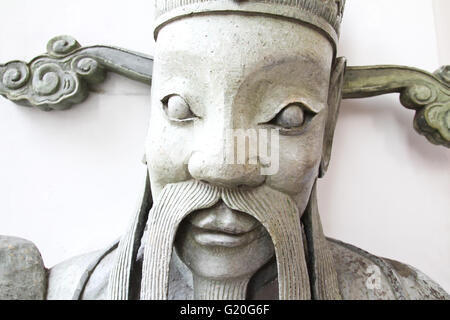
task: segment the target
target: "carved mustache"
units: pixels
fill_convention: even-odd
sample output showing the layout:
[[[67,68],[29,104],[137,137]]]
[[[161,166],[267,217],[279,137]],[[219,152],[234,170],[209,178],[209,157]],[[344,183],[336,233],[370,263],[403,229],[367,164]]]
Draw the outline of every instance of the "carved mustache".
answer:
[[[144,253],[143,272],[141,287],[141,299],[148,300],[160,300],[167,299],[168,294],[169,270],[171,256],[177,230],[182,220],[195,211],[212,207],[222,200],[229,208],[246,213],[255,218],[265,227],[272,239],[277,259],[279,290],[279,298],[283,300],[295,300],[310,299],[310,286],[300,225],[300,216],[294,201],[287,195],[272,189],[264,185],[254,189],[242,190],[221,188],[193,180],[185,182],[167,185],[162,191],[158,200],[150,212],[147,226],[148,230]]]

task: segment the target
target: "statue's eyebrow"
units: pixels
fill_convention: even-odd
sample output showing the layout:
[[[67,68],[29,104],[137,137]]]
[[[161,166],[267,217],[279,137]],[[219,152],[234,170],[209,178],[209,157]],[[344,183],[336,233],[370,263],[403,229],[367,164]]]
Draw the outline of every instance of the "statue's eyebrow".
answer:
[[[304,57],[295,56],[293,57],[288,56],[275,59],[275,58],[264,66],[258,68],[246,76],[246,80],[241,86],[241,92],[244,96],[249,94],[253,95],[253,100],[259,107],[258,122],[264,122],[270,119],[289,104],[297,103],[305,106],[313,112],[317,114],[326,108],[326,102],[328,95],[328,86],[324,86],[323,83],[328,81],[329,71],[326,65],[322,62]],[[287,77],[278,77],[278,75],[288,73]],[[312,73],[316,75],[313,80],[308,75]],[[300,67],[297,67],[297,62]]]
[[[306,54],[287,56],[277,58],[279,57],[272,58],[274,57],[268,57],[265,59],[265,63],[263,67],[262,68],[267,71],[285,64],[301,62],[312,66],[316,66],[321,64],[324,62],[322,61],[316,57],[305,53]]]

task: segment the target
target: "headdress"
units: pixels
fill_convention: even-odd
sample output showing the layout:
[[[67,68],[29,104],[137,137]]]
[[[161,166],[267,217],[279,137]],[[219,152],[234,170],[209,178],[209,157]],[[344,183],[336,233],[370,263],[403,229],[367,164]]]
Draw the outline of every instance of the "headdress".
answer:
[[[336,46],[338,41],[340,26],[342,20],[345,3],[346,0],[155,0],[156,25],[155,30],[155,38],[162,27],[172,21],[186,17],[203,14],[237,13],[246,14],[258,14],[287,19],[304,23],[309,24],[325,32],[325,33]]]

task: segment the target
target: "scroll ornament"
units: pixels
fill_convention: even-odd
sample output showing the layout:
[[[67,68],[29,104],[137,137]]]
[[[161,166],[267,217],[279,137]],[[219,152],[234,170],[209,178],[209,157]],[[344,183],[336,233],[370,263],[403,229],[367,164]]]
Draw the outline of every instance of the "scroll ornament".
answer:
[[[370,67],[349,67],[346,71],[343,98],[362,98],[397,92],[400,93],[400,100],[403,106],[416,111],[414,122],[414,127],[419,134],[423,135],[432,143],[436,145],[440,145],[450,148],[450,66],[444,66],[438,70],[433,74],[414,68],[399,66],[374,66]]]
[[[0,64],[0,94],[18,104],[26,106],[33,106],[45,111],[69,109],[72,105],[82,103],[89,96],[90,87],[105,80],[106,72],[110,71],[118,73],[135,80],[145,82],[151,82],[152,58],[142,54],[138,54],[124,49],[104,46],[83,47],[73,38],[69,36],[59,36],[50,40],[47,45],[47,54],[36,57],[29,64],[22,61],[12,61],[5,64]]]
[[[71,54],[82,46],[73,38],[61,36],[52,39],[47,46],[47,54],[35,58],[28,64],[21,61],[13,61],[0,66],[0,93],[10,100],[22,105],[33,106],[46,111],[53,109],[61,110],[69,108],[73,104],[81,103],[88,95],[88,85],[98,83],[105,79],[105,71],[97,61],[87,56]]]

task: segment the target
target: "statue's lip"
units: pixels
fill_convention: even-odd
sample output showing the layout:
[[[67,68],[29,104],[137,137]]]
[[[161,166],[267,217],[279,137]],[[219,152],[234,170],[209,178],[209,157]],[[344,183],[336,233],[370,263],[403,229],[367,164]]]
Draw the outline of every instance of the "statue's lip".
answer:
[[[221,233],[232,236],[237,236],[246,234],[251,232],[260,226],[260,223],[253,217],[245,213],[227,207],[223,202],[219,202],[217,205],[211,208],[200,210],[191,214],[186,220],[195,227],[204,231],[208,231],[214,233]]]
[[[258,223],[251,226],[245,227],[238,223],[234,224],[227,224],[226,226],[218,224],[217,225],[213,223],[207,224],[196,224],[195,222],[189,221],[190,224],[197,229],[203,232],[216,233],[223,234],[231,236],[241,236],[249,233],[253,231],[258,228]]]
[[[191,214],[187,219],[191,235],[196,242],[202,246],[215,247],[225,247],[232,248],[247,245],[259,237],[263,228],[257,219],[243,212],[229,208],[222,200],[213,207],[196,211]]]
[[[261,233],[262,226],[253,229],[247,232],[243,233],[231,233],[224,230],[214,230],[202,228],[199,228],[189,223],[191,227],[191,230],[193,238],[197,243],[203,246],[212,247],[226,247],[231,248],[238,247],[250,244],[252,242],[260,236],[262,232]]]

